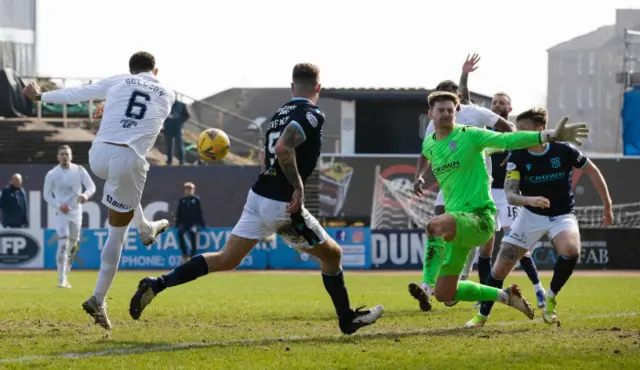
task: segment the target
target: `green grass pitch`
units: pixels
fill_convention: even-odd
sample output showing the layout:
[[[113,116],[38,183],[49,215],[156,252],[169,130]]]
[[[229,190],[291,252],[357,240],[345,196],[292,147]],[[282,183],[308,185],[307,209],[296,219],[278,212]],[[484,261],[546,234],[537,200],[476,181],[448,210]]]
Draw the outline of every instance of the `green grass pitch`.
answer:
[[[72,271],[70,276],[71,290],[56,288],[56,272],[6,272],[0,272],[0,369],[24,368],[63,369],[81,368],[112,369],[492,369],[640,369],[640,275],[594,275],[576,272],[559,295],[558,306],[559,325],[548,326],[540,320],[540,310],[536,309],[536,320],[532,321],[513,309],[497,304],[488,325],[481,329],[460,328],[474,314],[473,303],[461,303],[450,309],[437,302],[433,312],[422,313],[407,292],[407,284],[422,274],[345,272],[352,306],[383,304],[386,312],[377,323],[350,336],[340,335],[332,305],[318,272],[239,272],[212,274],[186,285],[166,290],[146,309],[140,321],[130,319],[127,306],[139,280],[149,272],[118,271],[108,299],[108,311],[114,327],[109,336],[84,313],[80,304],[92,294],[97,271]],[[521,275],[508,278],[508,283],[518,283],[531,302],[535,299],[530,282]],[[543,283],[547,288],[551,277],[544,274]]]

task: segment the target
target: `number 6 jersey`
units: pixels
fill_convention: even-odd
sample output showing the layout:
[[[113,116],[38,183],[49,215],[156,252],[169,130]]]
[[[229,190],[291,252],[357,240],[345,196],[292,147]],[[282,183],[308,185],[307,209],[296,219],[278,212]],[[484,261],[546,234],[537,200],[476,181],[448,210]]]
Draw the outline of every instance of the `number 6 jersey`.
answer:
[[[119,75],[104,79],[92,84],[43,93],[41,97],[42,102],[61,104],[74,104],[85,101],[94,100],[106,100],[102,120],[95,141],[127,145],[143,158],[151,150],[175,100],[175,95],[174,91],[165,86],[150,71],[133,75]]]
[[[264,165],[265,171],[260,174],[252,189],[255,193],[270,199],[290,203],[293,192],[293,187],[282,171],[276,157],[275,148],[277,141],[288,124],[295,121],[302,128],[305,141],[295,149],[297,168],[304,184],[314,170],[321,152],[323,126],[325,119],[324,113],[312,102],[303,98],[295,98],[278,109],[271,119],[266,134],[266,140],[264,150]]]

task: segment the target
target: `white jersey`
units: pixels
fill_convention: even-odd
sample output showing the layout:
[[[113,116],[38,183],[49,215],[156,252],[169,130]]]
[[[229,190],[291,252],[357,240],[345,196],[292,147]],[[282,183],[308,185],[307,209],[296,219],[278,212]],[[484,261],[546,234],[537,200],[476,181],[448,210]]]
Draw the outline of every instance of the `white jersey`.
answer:
[[[80,204],[77,199],[80,194],[84,194],[88,199],[96,192],[96,187],[92,179],[84,167],[73,163],[66,169],[58,165],[49,171],[45,178],[43,193],[44,198],[46,202],[57,210],[59,209],[61,205],[66,204],[70,209],[69,214],[81,213],[82,209]],[[83,186],[85,189],[84,193],[82,190]]]
[[[143,158],[152,148],[175,101],[175,92],[165,86],[151,73],[147,72],[134,75],[121,75],[110,77],[89,85],[42,93],[42,102],[62,104],[71,104],[91,100],[106,100],[102,120],[95,141],[127,145]]]

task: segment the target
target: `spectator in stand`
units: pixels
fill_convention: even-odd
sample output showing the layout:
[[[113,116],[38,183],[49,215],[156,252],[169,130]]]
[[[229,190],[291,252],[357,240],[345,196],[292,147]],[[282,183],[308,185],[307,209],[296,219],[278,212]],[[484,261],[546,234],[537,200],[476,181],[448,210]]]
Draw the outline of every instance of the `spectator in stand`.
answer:
[[[2,225],[6,228],[29,228],[29,223],[28,204],[27,195],[22,185],[22,176],[18,173],[12,175],[10,184],[3,189],[0,196],[0,208],[2,212]]]
[[[184,149],[182,129],[184,124],[190,117],[188,107],[182,102],[177,99],[176,100],[171,109],[170,114],[164,123],[164,132],[166,144],[167,165],[171,165],[173,157],[173,148],[174,141],[180,166],[184,164],[185,151]]]
[[[176,226],[179,232],[179,241],[183,256],[183,263],[187,261],[190,257],[196,256],[197,248],[196,234],[199,228],[204,228],[205,224],[200,199],[195,194],[195,185],[191,182],[184,183],[184,196],[180,198],[177,211],[176,220]],[[191,246],[191,253],[187,252],[186,239],[188,235]]]

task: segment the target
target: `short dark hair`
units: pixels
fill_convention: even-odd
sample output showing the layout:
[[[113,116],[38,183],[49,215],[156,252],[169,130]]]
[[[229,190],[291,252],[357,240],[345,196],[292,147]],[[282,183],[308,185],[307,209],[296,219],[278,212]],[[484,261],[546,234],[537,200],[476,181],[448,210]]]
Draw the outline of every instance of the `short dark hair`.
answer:
[[[129,61],[129,68],[131,73],[137,73],[153,71],[155,68],[156,63],[155,58],[151,53],[143,51],[139,51],[132,55]]]
[[[450,101],[454,103],[455,107],[456,107],[461,103],[457,95],[453,93],[444,91],[435,91],[428,95],[427,99],[428,103],[430,109],[433,108],[434,104],[438,102]]]
[[[546,109],[541,107],[535,107],[525,111],[521,113],[517,116],[516,121],[527,120],[532,121],[535,125],[540,126],[546,127],[547,122],[548,118],[548,113]]]
[[[454,81],[450,80],[445,80],[443,81],[442,81],[436,86],[435,91],[443,91],[452,93],[456,94],[458,91],[459,87]]]
[[[494,97],[497,96],[502,96],[506,97],[509,101],[511,104],[512,100],[511,98],[506,92],[500,91],[498,92],[493,95]]]
[[[299,89],[315,89],[319,82],[320,73],[319,69],[316,65],[309,63],[299,63],[294,66],[292,73],[292,79],[294,86]]]
[[[59,153],[62,149],[63,150],[67,149],[71,151],[71,147],[69,145],[65,144],[58,146],[58,151]]]

